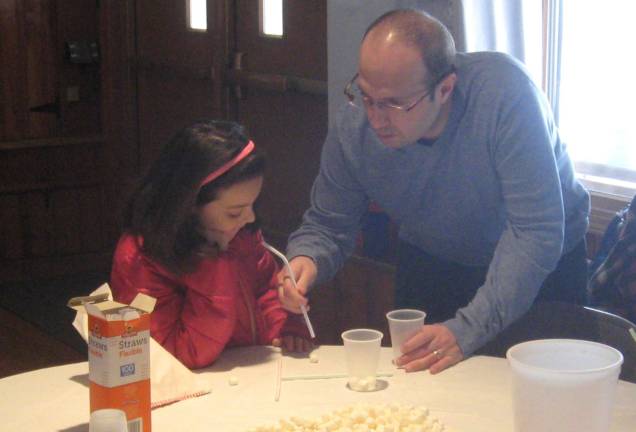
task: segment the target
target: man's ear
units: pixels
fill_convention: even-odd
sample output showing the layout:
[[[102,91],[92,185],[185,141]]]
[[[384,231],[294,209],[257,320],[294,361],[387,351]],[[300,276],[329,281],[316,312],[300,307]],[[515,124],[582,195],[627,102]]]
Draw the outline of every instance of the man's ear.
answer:
[[[457,78],[455,71],[443,79],[439,86],[440,98],[442,103],[446,102],[452,94]]]

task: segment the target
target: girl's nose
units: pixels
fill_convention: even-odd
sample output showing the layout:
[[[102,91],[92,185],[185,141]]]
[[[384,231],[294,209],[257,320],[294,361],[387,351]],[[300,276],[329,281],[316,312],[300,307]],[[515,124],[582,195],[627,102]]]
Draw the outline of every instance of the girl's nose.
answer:
[[[253,223],[255,220],[255,214],[253,209],[254,208],[250,206],[247,210],[246,213],[246,223]]]

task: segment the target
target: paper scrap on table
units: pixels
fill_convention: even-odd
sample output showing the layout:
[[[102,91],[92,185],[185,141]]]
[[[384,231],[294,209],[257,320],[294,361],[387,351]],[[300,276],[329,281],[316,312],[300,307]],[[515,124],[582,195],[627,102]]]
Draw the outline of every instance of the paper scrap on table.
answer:
[[[209,384],[186,367],[170,353],[151,337],[150,342],[150,355],[151,407],[155,408],[176,402],[210,393],[211,389]],[[84,340],[88,341],[88,318],[84,308],[74,308],[78,311],[72,324]],[[93,296],[106,293],[111,301],[112,295],[109,285],[105,283],[89,295]]]

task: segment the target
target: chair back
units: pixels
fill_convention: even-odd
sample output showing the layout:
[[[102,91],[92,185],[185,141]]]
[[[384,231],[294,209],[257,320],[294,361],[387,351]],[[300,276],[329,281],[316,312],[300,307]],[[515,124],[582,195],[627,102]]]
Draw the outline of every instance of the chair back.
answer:
[[[526,314],[502,331],[498,336],[475,353],[479,355],[489,355],[499,357],[505,357],[506,351],[515,344],[531,340],[556,338],[579,339],[602,343],[618,349],[624,355],[624,361],[619,378],[636,384],[636,325],[630,321],[617,315],[596,309],[568,303],[556,302],[536,302]]]

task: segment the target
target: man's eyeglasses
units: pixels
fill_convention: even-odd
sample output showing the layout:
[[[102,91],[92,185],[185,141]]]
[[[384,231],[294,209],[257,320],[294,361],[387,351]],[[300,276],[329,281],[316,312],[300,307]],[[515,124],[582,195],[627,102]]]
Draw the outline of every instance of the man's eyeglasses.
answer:
[[[430,89],[426,91],[416,99],[410,102],[402,104],[398,104],[380,100],[376,101],[371,98],[362,92],[355,82],[359,75],[357,72],[344,89],[344,93],[348,100],[349,104],[358,108],[362,108],[369,109],[373,106],[380,110],[394,110],[398,112],[409,112],[414,108],[434,90],[440,82],[454,71],[452,67],[449,71],[443,74],[431,85]]]

